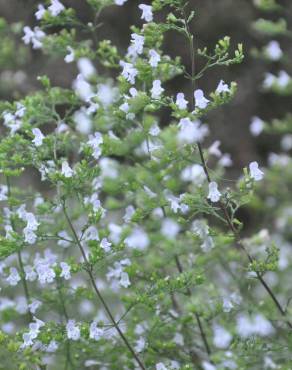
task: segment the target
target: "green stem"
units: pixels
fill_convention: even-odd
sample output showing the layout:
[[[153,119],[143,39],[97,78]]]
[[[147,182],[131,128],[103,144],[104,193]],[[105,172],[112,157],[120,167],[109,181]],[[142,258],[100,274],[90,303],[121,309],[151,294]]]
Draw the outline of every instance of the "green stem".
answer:
[[[62,291],[62,282],[61,282],[58,277],[56,283],[57,287],[57,289],[61,305],[62,313],[62,317],[64,317],[66,322],[68,322],[69,318],[69,316],[66,307],[64,297]],[[65,344],[66,346],[66,357],[65,366],[64,370],[68,370],[70,365],[71,370],[72,369],[74,369],[74,366],[71,355],[70,341],[68,340],[67,339]]]
[[[189,41],[191,62],[192,76],[191,80],[192,82],[192,111],[195,107],[194,94],[193,94],[195,87],[195,52],[193,39],[193,35],[191,34],[186,15],[184,8],[183,7],[182,11],[185,23],[187,37]],[[219,205],[223,213],[229,228],[234,236],[236,241],[236,245],[244,252],[248,259],[251,264],[256,261],[249,253],[245,247],[240,239],[237,231],[230,217],[225,204],[221,201],[219,201]],[[270,287],[259,272],[256,272],[257,277],[260,282],[274,303],[280,313],[285,319],[286,322],[290,329],[292,329],[292,323],[287,319],[285,311]],[[201,143],[198,142],[197,145],[200,157],[204,172],[209,184],[212,181],[209,172],[204,155],[203,149]]]
[[[17,251],[18,264],[20,269],[20,275],[26,301],[28,312],[28,316],[29,322],[33,322],[33,316],[28,307],[30,303],[31,299],[30,300],[30,295],[27,283],[25,277],[24,263],[23,262],[21,251]],[[7,191],[9,208],[10,212],[12,212],[12,208],[10,203],[11,193],[11,189],[10,180],[8,176],[6,176]],[[11,220],[11,226],[14,232],[16,231],[15,225],[13,220]]]
[[[84,249],[80,241],[73,225],[67,212],[66,207],[64,202],[63,205],[63,212],[74,237],[75,241],[78,246],[86,266],[86,270],[89,276],[92,285],[95,292],[114,327],[118,333],[120,337],[136,361],[139,366],[142,370],[146,370],[146,368],[139,358],[138,356],[117,323],[109,307],[98,288],[97,284],[96,284],[94,276],[92,272],[92,268],[89,262]]]

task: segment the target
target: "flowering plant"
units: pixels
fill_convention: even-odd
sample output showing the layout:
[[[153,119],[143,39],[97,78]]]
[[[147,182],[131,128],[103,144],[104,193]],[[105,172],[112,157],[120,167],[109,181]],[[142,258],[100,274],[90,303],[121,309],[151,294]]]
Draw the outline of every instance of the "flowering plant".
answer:
[[[193,5],[184,0],[152,0],[151,5],[136,3],[142,24],[132,27],[128,50],[124,54],[108,40],[97,38],[101,18],[107,7],[127,5],[127,0],[86,0],[95,17],[91,23],[83,24],[73,6],[68,7],[58,0],[51,0],[46,4],[40,4],[35,13],[37,25],[33,28],[24,26],[23,42],[46,54],[61,57],[65,64],[76,63],[78,74],[68,89],[53,86],[47,76],[38,77],[43,88],[17,101],[1,103],[4,132],[0,144],[1,185],[0,200],[2,204],[0,245],[2,291],[1,312],[0,354],[4,369],[200,369],[207,370],[272,368],[274,352],[280,369],[286,369],[292,325],[288,306],[289,291],[280,284],[289,276],[284,271],[279,274],[280,283],[271,284],[269,276],[279,269],[280,246],[263,231],[244,238],[241,234],[243,225],[238,216],[238,209],[255,200],[254,192],[265,179],[265,172],[255,160],[246,164],[239,179],[231,186],[224,178],[225,168],[233,164],[230,155],[220,150],[220,141],[205,147],[205,141],[210,131],[206,117],[208,112],[232,100],[237,87],[235,82],[215,81],[212,92],[208,94],[198,87],[201,78],[207,78],[210,69],[241,63],[244,57],[242,44],[234,46],[229,37],[222,38],[211,48],[197,49],[191,25],[195,20]],[[179,56],[171,57],[163,52],[164,36],[172,32],[178,33],[190,56],[189,66],[183,66]],[[175,77],[188,80],[189,88],[173,95],[168,92],[168,82]],[[42,184],[40,191],[24,184],[24,180],[35,175]],[[278,47],[271,43],[264,53],[279,57]],[[115,78],[108,78],[106,70],[111,70]],[[83,32],[87,39],[77,37]],[[203,67],[197,68],[197,59]]]

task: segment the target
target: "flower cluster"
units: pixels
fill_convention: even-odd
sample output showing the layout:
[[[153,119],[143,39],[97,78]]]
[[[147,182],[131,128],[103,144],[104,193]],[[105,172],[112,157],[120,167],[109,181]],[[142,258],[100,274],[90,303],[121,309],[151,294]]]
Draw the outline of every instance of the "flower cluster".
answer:
[[[290,245],[279,250],[275,243],[282,237],[269,238],[268,230],[255,230],[255,234],[242,233],[243,226],[239,209],[249,203],[254,207],[262,184],[269,180],[269,171],[255,160],[246,161],[236,180],[227,179],[233,160],[212,136],[209,112],[229,103],[236,92],[236,83],[210,79],[209,92],[201,82],[211,68],[241,63],[243,59],[242,44],[232,47],[230,37],[221,38],[213,48],[198,50],[192,32],[194,15],[192,5],[183,0],[154,0],[146,4],[138,2],[134,4],[140,23],[132,27],[125,54],[107,40],[99,40],[104,10],[109,6],[132,6],[128,0],[90,0],[86,2],[94,15],[93,21],[84,25],[73,3],[71,9],[58,0],[51,0],[35,9],[36,27],[24,26],[23,43],[59,58],[65,69],[70,62],[76,66],[71,88],[52,87],[49,77],[39,76],[43,89],[15,102],[0,105],[4,133],[0,143],[1,186],[0,277],[3,287],[0,302],[0,354],[8,350],[16,353],[13,366],[22,370],[35,368],[66,369],[96,368],[106,369],[201,369],[208,370],[277,368],[277,347],[289,348],[288,335],[292,325],[284,302],[289,292],[279,288],[277,269],[283,270],[283,281],[287,281],[285,258]],[[191,58],[191,71],[178,58],[164,54],[164,37],[168,31],[179,33]],[[263,86],[289,89],[290,77],[281,71],[279,77],[267,75]],[[272,61],[280,61],[284,54],[278,43],[274,40],[264,48],[263,55]],[[169,82],[176,77],[189,82],[189,90],[170,93]],[[254,117],[249,130],[258,137],[268,125],[258,117]],[[287,230],[291,207],[283,211],[278,227]],[[39,193],[32,187],[23,186],[36,173]],[[291,151],[291,136],[281,143]],[[282,166],[283,160],[275,155],[272,163]],[[202,70],[196,70],[196,58],[200,59]],[[102,75],[100,65],[109,70]],[[21,318],[15,321],[15,311]]]

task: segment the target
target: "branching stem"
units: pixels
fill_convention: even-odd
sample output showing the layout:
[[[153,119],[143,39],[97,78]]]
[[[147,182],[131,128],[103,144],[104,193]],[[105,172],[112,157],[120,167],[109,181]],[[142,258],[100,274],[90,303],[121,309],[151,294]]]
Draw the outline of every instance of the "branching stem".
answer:
[[[195,86],[195,52],[193,36],[190,30],[187,15],[183,7],[182,11],[184,19],[187,38],[189,42],[190,53],[191,63],[191,84],[192,89],[191,93],[192,97],[191,104],[191,109],[194,110],[195,106],[194,94]],[[256,262],[255,260],[249,253],[243,244],[233,223],[231,219],[225,204],[221,201],[219,201],[219,205],[224,215],[226,221],[230,230],[235,238],[237,247],[242,250],[247,257],[250,263]],[[260,273],[256,271],[257,278],[260,282],[274,303],[280,313],[285,319],[286,322],[290,329],[292,329],[292,323],[287,319],[286,314],[286,310],[284,310],[281,304],[263,277]],[[206,162],[202,146],[199,141],[197,144],[202,166],[208,183],[212,181]]]
[[[67,212],[66,207],[64,202],[63,204],[63,212],[74,237],[75,241],[78,246],[86,266],[86,270],[88,274],[93,288],[103,307],[114,327],[118,333],[120,337],[139,366],[142,370],[146,370],[146,368],[142,362],[139,358],[132,346],[120,328],[112,313],[110,308],[103,297],[96,283],[92,270],[92,268],[89,262],[84,249],[79,239],[71,220]]]

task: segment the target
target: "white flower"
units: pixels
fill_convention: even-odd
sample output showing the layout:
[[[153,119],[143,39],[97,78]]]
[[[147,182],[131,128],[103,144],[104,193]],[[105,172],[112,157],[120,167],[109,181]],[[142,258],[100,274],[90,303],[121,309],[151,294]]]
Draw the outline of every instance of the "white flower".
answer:
[[[231,158],[231,155],[227,153],[225,153],[225,155],[224,153],[218,162],[218,164],[224,167],[228,167],[232,166],[233,162]]]
[[[91,101],[88,103],[90,104],[88,108],[86,109],[86,113],[89,115],[96,113],[100,106],[98,103]]]
[[[129,103],[127,102],[125,102],[119,106],[119,109],[125,113],[128,113],[130,108]]]
[[[115,100],[118,96],[118,90],[117,88],[112,86],[111,82],[107,82],[109,83],[101,83],[97,85],[97,97],[100,103],[105,107],[107,107],[111,105]]]
[[[136,68],[134,68],[133,64],[122,61],[120,61],[120,66],[123,67],[122,75],[126,80],[132,84],[136,83],[135,82],[135,77],[137,76],[138,72]]]
[[[134,33],[132,34],[131,35],[131,45],[129,46],[127,56],[131,57],[135,59],[138,56],[136,55],[142,54],[143,50],[144,42],[144,36]]]
[[[142,337],[140,337],[136,342],[135,346],[134,348],[136,352],[140,353],[144,350],[146,346],[146,342],[144,338]]]
[[[207,253],[214,248],[214,242],[212,237],[211,236],[207,236],[204,240],[200,247],[203,251],[203,252]]]
[[[66,326],[67,338],[76,341],[80,339],[80,329],[76,324],[75,320],[69,320]]]
[[[252,335],[258,335],[263,337],[268,336],[274,333],[274,329],[272,325],[265,317],[260,314],[255,314],[257,315],[250,317],[242,314],[237,317],[237,331],[240,336],[244,338],[246,338]]]
[[[156,366],[156,370],[168,370],[166,366],[162,363],[160,362],[161,363],[157,363]]]
[[[192,166],[189,166],[183,169],[180,176],[183,181],[189,181],[194,183],[195,185],[200,186],[202,185],[205,180],[205,176],[204,171],[202,166],[198,164],[196,164]]]
[[[192,121],[188,118],[183,118],[179,121],[178,125],[180,129],[177,137],[179,142],[185,144],[192,144],[197,142],[201,142],[208,133],[208,129],[206,125],[201,125],[201,124],[200,120]]]
[[[26,227],[23,229],[23,233],[25,237],[25,242],[30,243],[28,244],[33,244],[36,242],[37,238],[36,234],[33,232],[37,230],[39,224],[33,214],[34,213],[26,212],[25,207],[23,204],[22,206],[18,208],[17,213],[20,218],[27,223]]]
[[[95,226],[91,225],[85,231],[83,236],[85,241],[95,240],[96,241],[100,241],[99,236],[97,228]]]
[[[151,22],[153,19],[152,6],[143,4],[140,4],[138,8],[142,10],[142,14],[141,19],[143,19],[147,22]]]
[[[32,314],[36,314],[35,313],[37,310],[42,304],[43,303],[38,300],[33,300],[28,306],[29,310]]]
[[[51,4],[48,8],[48,9],[53,17],[58,16],[65,8],[63,4],[58,0],[51,0]]]
[[[44,198],[41,196],[37,195],[34,200],[34,204],[33,204],[35,208],[37,208],[41,205],[44,204]]]
[[[37,230],[37,228],[39,225],[36,218],[33,213],[29,212],[25,212],[22,217],[23,220],[27,222],[27,226],[26,227],[31,230]]]
[[[71,277],[71,275],[70,270],[71,272],[71,268],[66,262],[62,262],[61,261],[60,266],[62,270],[60,276],[61,278],[62,276],[65,280],[69,280]]]
[[[35,16],[37,20],[41,20],[43,17],[46,11],[46,10],[42,4],[39,4],[38,7],[38,9],[36,13],[35,12]]]
[[[115,0],[115,4],[120,6],[124,5],[124,3],[128,0]]]
[[[36,242],[37,238],[37,236],[34,231],[26,227],[23,231],[25,238],[24,240],[29,244],[34,244]]]
[[[144,250],[148,247],[150,243],[149,238],[147,234],[142,228],[138,227],[132,231],[132,233],[125,239],[125,243],[129,248],[133,249]]]
[[[291,78],[286,71],[280,71],[278,76],[277,83],[280,87],[284,88],[287,87],[291,80]]]
[[[79,110],[74,113],[74,120],[76,124],[76,130],[81,133],[85,135],[88,135],[91,131],[92,126],[92,122],[89,116],[86,111],[87,110]]]
[[[105,213],[105,210],[103,209],[97,193],[93,193],[91,197],[86,197],[84,198],[84,202],[86,205],[90,204],[92,206],[93,210],[95,213],[101,211],[102,215]]]
[[[174,343],[178,344],[176,345],[184,346],[184,344],[185,344],[183,335],[180,333],[176,333],[173,339]]]
[[[153,83],[151,91],[151,95],[152,99],[158,99],[160,97],[164,90],[161,86],[161,81],[159,80],[154,80]]]
[[[5,232],[5,237],[6,239],[11,240],[13,239],[12,235],[13,231],[13,227],[12,229],[11,225],[5,225],[4,227],[6,234]],[[1,267],[1,263],[0,265]]]
[[[178,93],[176,97],[176,105],[177,105],[179,109],[183,110],[187,108],[188,102],[185,98],[184,94],[182,93]]]
[[[216,93],[218,94],[225,93],[230,93],[230,89],[228,85],[222,80],[221,80],[218,85],[216,89]]]
[[[2,115],[2,116],[4,120],[4,126],[5,126],[10,129],[11,135],[14,135],[17,130],[19,130],[22,124],[22,120],[18,119],[16,114],[12,114],[11,112],[4,111]]]
[[[33,136],[34,134],[34,139],[32,141],[35,145],[37,147],[41,146],[45,137],[42,133],[40,129],[38,128],[33,128],[32,130]]]
[[[170,363],[170,368],[173,370],[179,370],[181,367],[178,361],[175,361],[171,360]]]
[[[4,201],[8,199],[7,194],[8,196],[8,187],[5,185],[0,185],[0,201]]]
[[[144,185],[143,188],[145,192],[147,195],[148,196],[151,198],[154,198],[158,195],[154,192],[148,187]]]
[[[168,239],[173,240],[175,239],[180,230],[180,227],[178,223],[172,219],[168,218],[167,218],[162,221],[161,232],[161,234]]]
[[[209,148],[208,150],[210,154],[218,157],[221,157],[222,153],[219,148],[221,144],[222,143],[218,140],[216,140]]]
[[[87,80],[89,79],[96,74],[96,70],[89,58],[83,57],[78,60],[77,65],[78,68],[80,73],[85,80]]]
[[[131,219],[135,212],[135,208],[131,205],[130,205],[126,207],[125,212],[125,216],[124,214],[123,218],[126,223],[128,223],[132,220]]]
[[[62,162],[62,167],[61,171],[62,175],[63,175],[67,178],[69,178],[73,176],[74,172],[70,166],[69,165],[67,161],[63,161],[65,162]]]
[[[209,235],[209,228],[205,220],[195,220],[192,225],[192,229],[195,234],[198,235],[203,242],[200,247],[205,253],[209,252],[214,246],[214,242],[212,237],[210,236]]]
[[[214,333],[213,342],[216,347],[222,349],[228,348],[232,339],[232,335],[224,328],[223,327],[215,324],[213,329]]]
[[[256,117],[253,117],[250,125],[250,131],[253,136],[258,136],[263,131],[264,127],[264,121],[258,117],[254,116]]]
[[[49,353],[53,353],[56,352],[59,346],[57,342],[55,340],[51,340],[49,344],[45,347],[45,351]]]
[[[16,103],[17,109],[15,113],[15,116],[20,118],[24,116],[26,111],[26,107],[22,104],[18,102]]]
[[[255,181],[259,181],[263,179],[264,175],[264,174],[259,168],[259,166],[257,162],[255,161],[249,164],[250,173],[251,179],[252,177]]]
[[[192,228],[193,232],[201,238],[203,239],[209,235],[209,228],[205,220],[195,220],[192,224]]]
[[[284,151],[288,151],[292,149],[292,134],[286,134],[286,136],[285,134],[281,140],[281,147]],[[0,188],[0,201],[1,199],[1,186]]]
[[[56,275],[52,267],[51,266],[51,261],[47,258],[38,258],[35,262],[35,269],[37,273],[40,284],[51,283],[53,283],[54,279],[55,279]]]
[[[75,53],[73,48],[69,46],[67,48],[68,53],[65,57],[64,59],[66,63],[72,63],[75,59]]]
[[[31,42],[34,49],[38,49],[42,48],[42,40],[45,36],[45,33],[38,27],[36,27],[32,30],[30,27],[26,26],[23,28],[24,34],[24,35],[22,39],[23,40],[25,44],[30,44]]]
[[[270,73],[266,73],[265,76],[265,78],[263,82],[263,87],[267,89],[271,88],[276,82],[277,80],[276,76]]]
[[[217,369],[214,365],[209,362],[205,361],[203,361],[202,364],[204,370],[217,370]]]
[[[206,108],[209,102],[209,100],[204,97],[204,94],[202,90],[200,89],[196,90],[195,90],[194,94],[195,100],[195,105],[197,108],[204,109]]]
[[[34,318],[35,322],[30,323],[29,326],[29,332],[24,333],[22,336],[24,341],[21,347],[21,348],[25,348],[33,345],[33,340],[37,338],[37,337],[40,332],[40,328],[44,326],[45,324],[43,321],[39,320],[36,318]]]
[[[58,235],[60,238],[60,240],[58,240],[57,244],[62,247],[65,248],[69,247],[71,243],[70,244],[70,240],[72,240],[67,232],[68,231],[63,230],[59,232]]]
[[[269,357],[265,356],[264,359],[264,363],[265,369],[279,369],[278,365],[276,365],[274,361]]]
[[[156,51],[157,50],[151,49],[150,49],[148,54],[149,54],[150,57],[149,62],[150,66],[154,68],[156,68],[157,67],[159,62],[161,61],[161,57],[160,56]]]
[[[21,279],[20,275],[19,275],[18,271],[15,267],[11,267],[9,271],[10,273],[6,280],[11,286],[16,286]]]
[[[254,325],[254,332],[260,336],[264,337],[265,336],[269,336],[274,333],[275,330],[274,329],[272,325],[264,316],[260,314],[256,314],[253,319]]]
[[[103,142],[103,138],[102,136],[99,132],[95,132],[94,135],[90,135],[87,143],[93,150],[93,156],[96,160],[97,159],[101,156],[101,149],[100,147]]]
[[[265,50],[267,54],[267,55],[271,60],[276,61],[282,58],[283,53],[278,42],[274,40],[273,40],[266,46]]]
[[[114,263],[114,268],[110,267],[108,273],[106,275],[107,279],[109,280],[113,278],[120,278],[120,276],[123,271],[123,266],[120,261],[119,263],[118,261]]]
[[[219,201],[221,197],[221,193],[218,190],[218,184],[215,182],[213,181],[209,183],[209,190],[208,197],[206,197],[212,201],[210,202],[217,202]]]
[[[124,266],[128,266],[131,265],[131,261],[128,259],[123,259],[123,260],[115,262],[114,264],[114,268],[109,267],[109,271],[106,276],[108,280],[112,279],[116,282],[117,281],[119,285],[124,287],[126,288],[131,285],[128,274],[124,271]]]
[[[129,281],[129,276],[127,272],[122,272],[120,276],[120,280],[119,283],[122,287],[126,288],[130,286],[131,284],[130,279]]]
[[[109,252],[111,249],[111,247],[112,243],[108,241],[108,239],[107,238],[103,238],[101,241],[100,246],[105,252]]]
[[[27,265],[24,267],[25,275],[25,279],[29,281],[35,281],[37,278],[37,274],[31,266]]]
[[[99,365],[101,363],[95,360],[89,359],[90,360],[86,360],[84,363],[84,366],[87,367],[91,367],[95,365]],[[121,1],[128,1],[126,0],[115,0],[116,2]],[[122,3],[119,5],[123,5]]]
[[[102,338],[104,334],[104,330],[102,329],[97,327],[97,323],[98,322],[94,321],[90,324],[90,339],[92,339],[96,341],[100,340]]]
[[[80,73],[75,80],[73,82],[73,87],[75,91],[75,92],[83,101],[88,102],[92,97],[94,95],[93,90],[91,86]],[[80,118],[81,114],[84,115],[86,114],[80,109],[75,113],[74,117],[74,121],[76,121],[77,120],[77,116],[78,114],[78,121]]]
[[[157,123],[156,123],[152,125],[149,130],[149,134],[152,136],[158,136],[160,132],[160,129]]]
[[[131,96],[132,97],[136,97],[138,94],[138,92],[136,88],[132,87],[129,89],[129,92]]]
[[[184,195],[180,195],[180,197],[176,197],[170,193],[167,193],[166,191],[166,198],[167,200],[170,204],[170,206],[173,212],[176,213],[180,210],[182,213],[186,213],[188,210],[188,206],[183,203],[181,203],[183,196]]]

